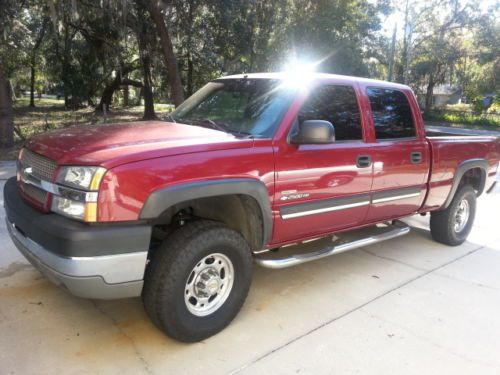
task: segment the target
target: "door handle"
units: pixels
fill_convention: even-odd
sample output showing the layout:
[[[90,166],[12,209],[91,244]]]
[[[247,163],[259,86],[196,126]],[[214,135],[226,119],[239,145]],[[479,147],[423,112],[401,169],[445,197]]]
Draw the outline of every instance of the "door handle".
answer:
[[[356,160],[356,164],[358,168],[366,168],[371,166],[372,162],[371,156],[367,155],[358,155]]]
[[[423,157],[421,152],[412,152],[410,158],[410,159],[413,164],[418,164],[422,162]]]

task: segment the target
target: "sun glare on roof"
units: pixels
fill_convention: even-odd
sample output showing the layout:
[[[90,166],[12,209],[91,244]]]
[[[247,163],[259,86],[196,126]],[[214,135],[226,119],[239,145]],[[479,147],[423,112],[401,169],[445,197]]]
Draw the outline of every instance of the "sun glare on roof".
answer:
[[[317,64],[295,60],[285,65],[284,74],[284,78],[283,82],[285,86],[292,87],[298,87],[300,88],[305,87],[309,84],[313,77]]]

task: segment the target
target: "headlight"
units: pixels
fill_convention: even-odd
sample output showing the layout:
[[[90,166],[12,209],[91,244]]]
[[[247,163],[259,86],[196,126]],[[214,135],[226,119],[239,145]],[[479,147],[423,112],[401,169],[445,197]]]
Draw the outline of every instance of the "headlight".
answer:
[[[69,199],[59,196],[54,196],[52,202],[52,211],[56,212],[68,217],[88,222],[95,222],[97,210],[96,209],[97,203],[93,202],[85,202],[77,201]]]
[[[98,191],[100,183],[107,169],[100,167],[74,166],[63,167],[59,173],[56,181],[58,185],[56,194],[53,196],[51,208],[52,211],[74,219],[90,222],[95,222],[97,219],[97,209]]]
[[[98,190],[100,182],[103,176],[106,171],[104,168],[98,167],[74,166],[69,167],[63,167],[60,172],[57,178],[56,182],[63,185],[85,190]]]

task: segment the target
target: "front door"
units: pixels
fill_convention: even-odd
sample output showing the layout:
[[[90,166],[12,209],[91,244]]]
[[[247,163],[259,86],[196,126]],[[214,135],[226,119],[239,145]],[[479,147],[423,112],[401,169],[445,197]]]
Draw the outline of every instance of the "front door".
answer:
[[[294,145],[287,141],[281,141],[275,150],[276,170],[275,180],[276,194],[273,210],[276,214],[275,219],[273,243],[282,243],[323,234],[362,223],[367,213],[370,202],[370,192],[372,180],[372,167],[370,146],[364,142],[363,127],[355,87],[343,82],[325,82],[311,89],[300,110],[291,129],[290,136],[305,120],[325,120],[331,122],[335,129],[336,141],[330,144],[314,145]]]

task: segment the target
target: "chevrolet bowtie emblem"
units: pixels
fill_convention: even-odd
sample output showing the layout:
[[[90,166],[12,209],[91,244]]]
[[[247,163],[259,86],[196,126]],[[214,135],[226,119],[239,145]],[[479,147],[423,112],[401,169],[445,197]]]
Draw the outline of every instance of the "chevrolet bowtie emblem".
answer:
[[[28,167],[24,169],[24,173],[27,174],[32,174],[33,170],[32,167]]]

